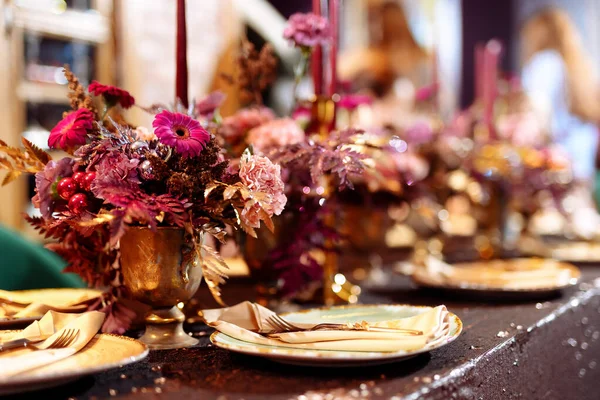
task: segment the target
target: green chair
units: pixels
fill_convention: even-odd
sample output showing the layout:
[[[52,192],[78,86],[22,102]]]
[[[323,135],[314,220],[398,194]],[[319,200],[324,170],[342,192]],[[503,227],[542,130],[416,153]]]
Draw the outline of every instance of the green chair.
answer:
[[[66,264],[62,258],[38,244],[30,242],[17,233],[0,225],[0,289],[9,290],[16,290],[46,288],[85,287],[84,282],[75,274],[61,272]]]

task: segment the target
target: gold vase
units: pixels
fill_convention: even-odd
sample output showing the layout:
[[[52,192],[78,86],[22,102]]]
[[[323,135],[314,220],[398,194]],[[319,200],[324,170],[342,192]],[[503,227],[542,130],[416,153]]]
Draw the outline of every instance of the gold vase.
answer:
[[[192,240],[187,238],[183,229],[171,227],[161,227],[154,231],[144,227],[130,227],[120,242],[121,256],[121,268],[126,286],[133,298],[152,307],[152,311],[146,315],[146,329],[144,335],[139,339],[153,349],[167,349],[187,347],[197,344],[198,340],[187,335],[184,331],[182,325],[185,318],[178,305],[191,299],[196,292],[202,280],[202,268]]]

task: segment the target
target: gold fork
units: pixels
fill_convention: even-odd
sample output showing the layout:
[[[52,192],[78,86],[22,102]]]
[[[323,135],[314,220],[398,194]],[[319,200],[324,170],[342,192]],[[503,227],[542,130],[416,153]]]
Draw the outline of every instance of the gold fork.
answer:
[[[365,322],[352,324],[320,323],[308,329],[302,328],[292,324],[277,314],[274,314],[267,318],[267,322],[276,330],[270,333],[282,333],[306,331],[312,331],[328,329],[333,330],[355,330],[360,331],[383,332],[404,333],[416,336],[423,335],[423,332],[419,330],[400,328],[372,327]]]
[[[32,346],[44,339],[39,340],[35,339],[25,339],[27,338],[13,340],[0,344],[0,352],[5,350],[23,347],[29,347],[35,350],[58,349],[67,347],[74,342],[80,333],[79,329],[66,329],[61,332],[50,344],[43,348]]]

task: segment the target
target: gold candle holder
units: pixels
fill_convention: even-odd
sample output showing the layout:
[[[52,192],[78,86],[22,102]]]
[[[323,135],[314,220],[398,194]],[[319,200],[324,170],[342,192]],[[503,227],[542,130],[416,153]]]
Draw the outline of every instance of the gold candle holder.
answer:
[[[130,227],[120,242],[121,256],[121,267],[125,285],[134,299],[151,306],[153,310],[145,317],[146,331],[140,339],[152,349],[167,349],[187,347],[197,344],[198,340],[187,335],[182,328],[185,317],[178,306],[191,299],[196,292],[202,280],[202,270],[193,240],[187,238],[183,229],[171,227],[158,228],[154,231],[144,227]]]

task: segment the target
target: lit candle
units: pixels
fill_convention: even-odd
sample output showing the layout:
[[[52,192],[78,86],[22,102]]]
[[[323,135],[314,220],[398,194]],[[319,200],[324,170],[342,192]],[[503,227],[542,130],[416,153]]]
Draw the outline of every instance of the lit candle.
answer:
[[[176,46],[176,99],[179,99],[186,108],[188,107],[188,81],[187,58],[187,47],[186,24],[185,0],[177,0],[177,23]]]
[[[329,97],[333,96],[336,92],[337,88],[337,53],[339,34],[339,0],[329,0],[329,5],[328,9],[331,33],[331,43],[329,53],[329,65],[330,69],[328,91],[327,93]]]

